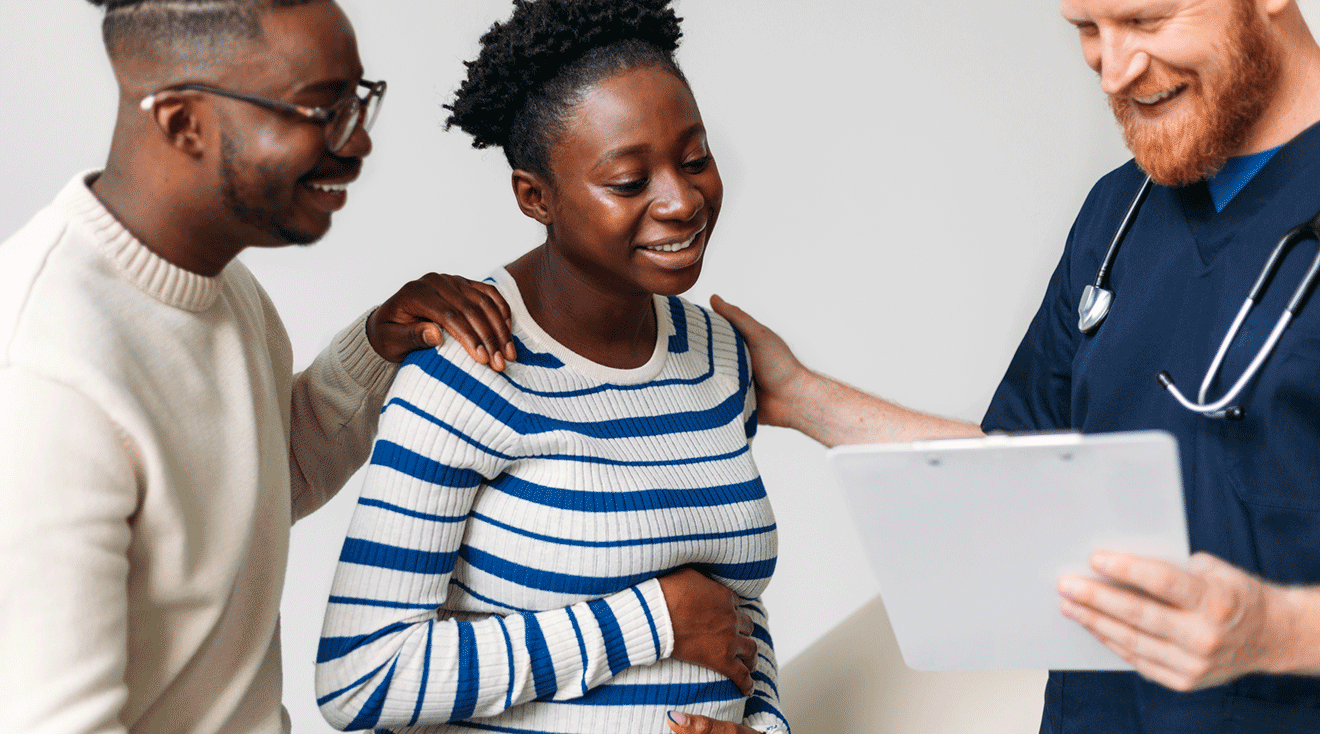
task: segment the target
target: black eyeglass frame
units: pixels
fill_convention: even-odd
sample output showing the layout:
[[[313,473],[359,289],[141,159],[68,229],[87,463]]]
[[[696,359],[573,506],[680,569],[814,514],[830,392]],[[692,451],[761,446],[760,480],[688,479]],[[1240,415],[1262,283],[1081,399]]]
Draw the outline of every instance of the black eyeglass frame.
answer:
[[[175,91],[193,91],[214,94],[243,101],[270,109],[298,115],[310,121],[324,126],[327,146],[331,153],[336,153],[346,145],[359,124],[368,132],[379,113],[387,85],[385,81],[358,80],[357,85],[367,87],[369,91],[363,96],[350,94],[328,107],[306,106],[198,83],[187,83],[170,86],[145,97],[139,105],[144,110],[150,109],[160,93]],[[340,118],[342,112],[346,121],[341,128],[333,123]]]

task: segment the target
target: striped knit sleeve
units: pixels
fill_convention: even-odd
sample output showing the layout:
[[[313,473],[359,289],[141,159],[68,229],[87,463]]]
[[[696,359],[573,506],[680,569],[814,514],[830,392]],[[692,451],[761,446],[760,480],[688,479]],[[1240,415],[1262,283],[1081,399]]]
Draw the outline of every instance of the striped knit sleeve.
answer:
[[[673,643],[667,608],[656,579],[603,598],[549,611],[451,617],[440,610],[447,597],[451,575],[462,554],[466,518],[482,483],[498,475],[511,462],[516,433],[510,426],[517,410],[495,372],[471,362],[452,339],[442,348],[411,356],[399,373],[381,419],[380,432],[340,558],[317,656],[317,700],[327,721],[341,729],[420,725],[495,715],[515,705],[537,699],[575,699],[629,666],[654,662],[670,653]]]
[[[757,668],[753,674],[754,690],[744,709],[743,724],[758,731],[785,734],[789,733],[789,727],[780,705],[777,685],[778,679],[777,663],[770,634],[768,630],[768,616],[762,601],[758,599],[744,600],[741,607],[752,618],[754,625],[753,634],[758,650]]]

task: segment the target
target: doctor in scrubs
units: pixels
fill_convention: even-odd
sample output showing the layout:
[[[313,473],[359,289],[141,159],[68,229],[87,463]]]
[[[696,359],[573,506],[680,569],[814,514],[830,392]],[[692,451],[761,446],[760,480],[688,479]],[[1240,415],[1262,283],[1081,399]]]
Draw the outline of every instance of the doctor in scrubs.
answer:
[[[1320,51],[1293,0],[1062,0],[1063,18],[1076,27],[1085,61],[1096,71],[1135,158],[1099,180],[1084,203],[1041,304],[980,426],[927,416],[854,390],[804,367],[777,336],[734,307],[716,300],[717,310],[734,322],[752,346],[762,422],[795,428],[828,445],[976,435],[983,431],[1080,430],[1086,432],[1162,429],[1175,434],[1180,447],[1193,558],[1189,570],[1138,557],[1098,552],[1090,561],[1104,582],[1069,577],[1059,581],[1060,609],[1135,667],[1136,672],[1052,672],[1047,683],[1042,732],[1320,732],[1320,666],[1320,296],[1302,308],[1260,370],[1236,399],[1243,410],[1240,420],[1215,419],[1184,409],[1156,380],[1155,371],[1168,370],[1187,393],[1200,381],[1263,264],[1284,232],[1316,215],[1320,199]],[[1293,249],[1234,342],[1210,396],[1226,391],[1255,355],[1316,251],[1310,242]],[[1148,174],[1154,183],[1113,264],[1108,286],[1116,293],[1106,320],[1088,334],[1079,330],[1077,307],[1122,219]]]

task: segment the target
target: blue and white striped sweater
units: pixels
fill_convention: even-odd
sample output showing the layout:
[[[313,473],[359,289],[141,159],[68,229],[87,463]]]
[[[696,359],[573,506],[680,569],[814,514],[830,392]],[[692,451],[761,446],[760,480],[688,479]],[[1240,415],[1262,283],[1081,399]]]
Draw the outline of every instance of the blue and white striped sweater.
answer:
[[[520,359],[501,375],[471,361],[455,342],[413,355],[401,368],[382,415],[379,437],[337,571],[318,657],[318,697],[326,718],[340,728],[443,731],[663,733],[665,712],[674,709],[742,722],[759,730],[786,729],[778,704],[774,655],[759,598],[774,568],[776,544],[774,519],[747,445],[755,429],[754,393],[744,345],[727,322],[679,298],[655,299],[659,334],[654,356],[643,367],[620,371],[591,363],[551,340],[527,314],[510,276],[502,270],[493,277],[512,308]],[[731,586],[755,621],[760,654],[755,696],[747,698],[719,674],[669,658],[673,643],[667,609],[656,578],[680,566],[694,566]]]

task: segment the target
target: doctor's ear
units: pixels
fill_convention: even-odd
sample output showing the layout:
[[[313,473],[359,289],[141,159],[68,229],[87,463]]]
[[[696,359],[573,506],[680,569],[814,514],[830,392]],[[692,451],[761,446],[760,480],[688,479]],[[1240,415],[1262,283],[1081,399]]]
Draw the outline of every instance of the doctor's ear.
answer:
[[[515,169],[512,173],[512,185],[519,208],[527,216],[548,227],[553,222],[550,214],[553,192],[547,180],[538,174],[522,169]]]
[[[149,115],[151,120],[172,146],[188,155],[196,157],[204,151],[205,145],[203,133],[204,125],[201,115],[202,109],[197,99],[175,92],[162,92],[143,99],[139,106]]]

